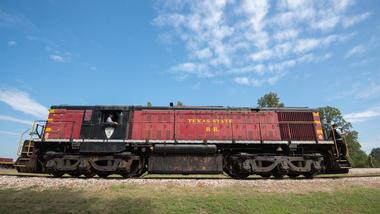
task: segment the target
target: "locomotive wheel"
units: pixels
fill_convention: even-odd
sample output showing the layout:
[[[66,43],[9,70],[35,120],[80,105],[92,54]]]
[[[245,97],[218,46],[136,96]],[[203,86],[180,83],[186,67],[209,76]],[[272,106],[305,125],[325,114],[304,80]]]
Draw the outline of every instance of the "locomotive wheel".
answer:
[[[246,179],[250,174],[251,173],[244,172],[240,172],[234,167],[231,168],[233,169],[226,169],[224,170],[231,178],[236,179]]]
[[[295,179],[301,174],[297,173],[290,173],[289,172],[288,177],[292,179]]]
[[[304,173],[305,178],[307,179],[311,179],[319,173],[315,172],[306,172],[308,173]]]
[[[284,174],[280,172],[274,172],[273,175],[275,178],[276,179],[282,179],[283,178],[285,174]]]
[[[121,173],[120,175],[124,178],[126,179],[132,177],[130,173]]]
[[[271,177],[271,173],[264,173],[259,175],[262,176],[260,177],[267,179]]]
[[[132,164],[131,168],[131,172],[128,174],[130,174],[129,177],[139,177],[145,173],[147,169],[146,164],[145,166],[144,160],[140,160],[142,161],[136,161]]]
[[[251,174],[247,173],[231,173],[227,172],[227,173],[231,178],[236,179],[245,179]]]
[[[240,168],[238,165],[238,160],[232,160],[233,154],[229,154],[224,157],[224,170],[222,170],[232,178],[235,179],[245,179],[251,174],[248,172],[241,172]]]
[[[83,173],[86,178],[92,178],[97,174],[93,171],[89,171],[91,172],[87,172]]]
[[[78,172],[73,172],[71,173],[67,173],[72,177],[76,178],[80,177],[81,174]]]
[[[104,172],[96,174],[101,178],[106,178],[111,174],[109,173],[105,173]]]
[[[54,172],[50,173],[52,174],[54,178],[60,178],[66,173],[62,172],[56,171],[58,172]]]

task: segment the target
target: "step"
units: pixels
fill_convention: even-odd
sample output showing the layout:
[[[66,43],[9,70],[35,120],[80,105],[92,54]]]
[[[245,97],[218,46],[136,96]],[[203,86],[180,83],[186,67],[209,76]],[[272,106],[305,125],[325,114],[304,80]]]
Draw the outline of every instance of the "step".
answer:
[[[25,165],[13,165],[14,167],[18,167],[25,168],[27,166]]]
[[[17,159],[20,161],[28,161],[31,159],[27,157],[21,157]]]

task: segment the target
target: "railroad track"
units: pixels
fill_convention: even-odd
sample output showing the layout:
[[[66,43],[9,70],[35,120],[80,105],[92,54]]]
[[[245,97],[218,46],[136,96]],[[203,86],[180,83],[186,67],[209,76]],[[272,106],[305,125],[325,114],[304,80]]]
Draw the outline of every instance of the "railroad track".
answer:
[[[220,180],[233,180],[235,179],[225,176],[226,177],[218,176],[198,176],[200,177],[194,176],[171,176],[167,175],[163,176],[159,175],[145,175],[145,176],[134,178],[130,178],[128,179],[139,180],[143,179],[154,180],[165,180],[163,179],[169,180],[173,179],[194,180],[207,180],[211,179]],[[333,175],[323,174],[325,175],[320,175],[313,178],[314,179],[329,179],[352,178],[359,178],[376,177],[380,177],[380,174],[371,174],[343,175],[339,175],[331,174]],[[46,174],[38,174],[16,173],[8,173],[0,172],[0,176],[24,177],[40,177],[53,178],[52,175]],[[125,180],[127,179],[117,176],[111,176],[107,178],[102,178],[96,177],[90,179],[105,180]],[[282,179],[276,179],[272,177],[268,179],[275,180],[311,180],[300,176],[300,177],[293,179],[286,177]],[[260,176],[252,176],[243,180],[268,180],[267,178],[263,178]],[[68,176],[64,176],[60,178],[54,178],[55,179],[69,179],[73,177]],[[80,177],[76,179],[82,179],[84,180],[89,178]]]

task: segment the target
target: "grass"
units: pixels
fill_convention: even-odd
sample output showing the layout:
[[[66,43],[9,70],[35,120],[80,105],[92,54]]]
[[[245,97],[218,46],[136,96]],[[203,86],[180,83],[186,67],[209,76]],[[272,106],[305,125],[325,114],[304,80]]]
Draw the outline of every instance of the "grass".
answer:
[[[181,187],[168,185],[166,189],[149,185],[137,186],[135,185],[126,184],[117,185],[105,190],[66,189],[38,191],[32,190],[22,190],[0,189],[0,213],[378,213],[380,209],[380,189],[357,188],[353,187],[340,191],[329,193],[317,192],[304,194],[288,193],[264,193],[238,186],[224,187],[208,187],[204,186],[190,187]]]

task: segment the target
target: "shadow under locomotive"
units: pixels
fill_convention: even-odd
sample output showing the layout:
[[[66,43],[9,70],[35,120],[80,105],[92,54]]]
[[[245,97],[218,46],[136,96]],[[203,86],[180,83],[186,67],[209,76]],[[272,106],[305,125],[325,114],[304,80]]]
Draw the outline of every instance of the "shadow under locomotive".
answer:
[[[15,166],[19,172],[49,173],[59,178],[66,173],[74,177],[84,176],[89,178],[97,175],[104,178],[117,173],[125,178],[139,177],[146,172],[154,174],[220,174],[224,172],[233,178],[242,179],[254,174],[267,178],[271,177],[280,178],[286,175],[292,178],[302,175],[309,178],[321,173],[347,173],[350,167],[347,157],[339,154],[335,140],[325,140],[319,117],[315,110],[306,108],[257,109],[245,108],[199,107],[150,107],[128,106],[52,106],[47,120],[34,123],[32,129],[23,134],[29,134],[29,139],[20,141],[19,156]]]

